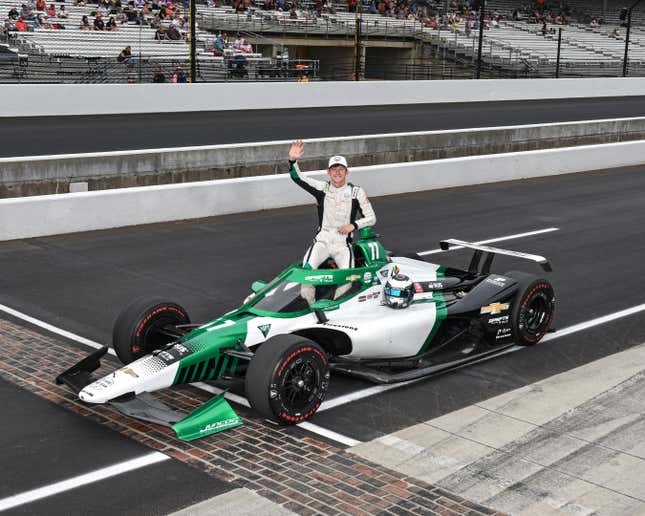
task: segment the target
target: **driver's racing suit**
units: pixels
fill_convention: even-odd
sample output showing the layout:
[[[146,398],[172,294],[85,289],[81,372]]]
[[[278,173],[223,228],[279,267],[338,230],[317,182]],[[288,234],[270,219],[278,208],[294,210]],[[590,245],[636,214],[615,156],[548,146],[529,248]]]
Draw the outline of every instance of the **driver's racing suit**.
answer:
[[[353,266],[353,255],[351,245],[351,234],[343,235],[337,230],[343,226],[351,223],[357,229],[374,225],[376,221],[376,216],[364,190],[360,187],[348,183],[339,188],[334,187],[331,182],[318,180],[302,176],[297,163],[290,161],[290,176],[296,184],[314,196],[317,202],[319,225],[314,239],[303,260],[303,266],[308,266],[315,269],[330,256],[334,259],[339,268],[349,268]]]

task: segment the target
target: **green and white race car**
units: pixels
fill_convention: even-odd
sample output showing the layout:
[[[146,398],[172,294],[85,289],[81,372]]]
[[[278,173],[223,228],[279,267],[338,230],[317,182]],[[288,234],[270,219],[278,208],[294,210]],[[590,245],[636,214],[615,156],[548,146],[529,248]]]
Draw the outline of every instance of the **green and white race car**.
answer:
[[[351,375],[379,383],[395,383],[423,377],[498,353],[510,346],[535,344],[551,327],[555,304],[554,290],[547,279],[514,270],[500,275],[489,273],[495,254],[505,254],[539,263],[546,272],[551,267],[544,257],[451,240],[441,241],[441,247],[459,246],[473,248],[474,254],[467,271],[426,262],[419,256],[388,253],[368,227],[354,245],[356,268],[337,270],[331,262],[316,270],[302,268],[300,261],[289,266],[270,282],[257,281],[252,284],[252,293],[238,309],[205,324],[192,324],[184,307],[163,299],[138,299],[125,308],[114,324],[113,347],[124,366],[97,380],[92,376],[108,348],[103,347],[57,377],[56,382],[69,385],[88,404],[109,403],[127,415],[173,427],[180,439],[191,440],[239,425],[241,421],[221,393],[188,415],[180,414],[163,405],[147,393],[182,384],[209,382],[223,385],[242,384],[251,407],[263,417],[282,424],[296,424],[312,417],[325,399],[332,373]],[[409,296],[399,310],[384,302],[386,296],[402,294],[395,287],[402,271],[410,280]]]

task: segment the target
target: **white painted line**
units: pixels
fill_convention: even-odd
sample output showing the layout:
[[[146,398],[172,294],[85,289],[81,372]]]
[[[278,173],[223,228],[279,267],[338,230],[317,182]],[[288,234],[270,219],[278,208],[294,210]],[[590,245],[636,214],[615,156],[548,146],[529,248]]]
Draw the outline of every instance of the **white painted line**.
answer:
[[[540,342],[545,342],[573,334],[603,324],[641,312],[645,311],[645,304],[641,304],[636,306],[567,327],[546,335]],[[378,385],[357,391],[323,402],[317,412],[328,410],[349,403],[363,399],[377,394],[425,380],[427,378],[422,378],[396,384]],[[513,346],[494,355],[470,363],[458,368],[467,367],[476,363],[481,362],[523,349],[523,346]]]
[[[73,159],[83,158],[87,159],[105,157],[114,157],[138,155],[198,151],[208,151],[249,147],[255,148],[264,146],[281,145],[289,145],[292,140],[279,140],[275,141],[249,142],[238,143],[192,146],[106,151],[101,152],[27,156],[9,157],[0,157],[0,163]],[[536,124],[526,124],[506,126],[496,126],[424,131],[355,135],[335,137],[304,139],[304,143],[316,143],[335,142],[341,139],[345,141],[389,137],[395,138],[400,137],[430,136],[445,134],[453,134],[461,132],[484,132],[502,130],[512,130],[538,128],[556,126],[563,126],[618,122],[643,120],[645,117],[626,117],[622,118],[599,119]]]
[[[4,305],[0,304],[0,310],[15,317],[53,333],[96,349],[100,349],[103,345],[62,329],[13,309]],[[344,444],[350,442],[354,442],[350,446],[361,443],[353,439],[312,424],[308,424],[307,430]],[[250,407],[250,404],[246,398],[230,392],[226,392],[225,399],[246,407]],[[224,390],[201,382],[190,384],[201,390],[214,394],[220,394]],[[108,352],[113,355],[115,355],[114,349],[110,348]]]
[[[324,428],[313,424],[307,421],[300,423],[296,425],[306,430],[343,444],[350,446],[356,446],[363,443],[363,442]]]
[[[540,342],[544,342],[569,335],[575,333],[625,317],[644,311],[645,311],[645,303],[633,307],[616,312],[574,325],[565,328],[546,335]]]
[[[122,462],[62,481],[1,499],[0,500],[0,511],[4,511],[51,496],[89,484],[144,467],[170,459],[170,457],[160,452],[152,452],[141,457]]]
[[[221,394],[225,390],[202,382],[196,382],[191,384],[191,385],[200,389],[216,395]],[[246,398],[230,392],[226,392],[225,396],[224,394],[225,399],[246,407],[250,408],[250,404]]]
[[[104,345],[62,329],[18,311],[5,305],[0,304],[0,310],[12,316],[44,329],[50,332],[61,336],[96,349],[100,349]],[[108,353],[113,355],[117,355],[112,348],[109,348]]]
[[[549,228],[522,233],[489,239],[476,242],[473,244],[480,245],[527,237],[557,231],[561,228],[551,227]],[[446,252],[448,252],[441,249],[434,249],[432,250],[424,251],[417,253],[421,256]],[[450,251],[464,248],[461,246],[455,246],[450,248]]]
[[[307,421],[296,425],[312,433],[314,433],[348,446],[355,446],[363,442],[336,432],[335,432],[314,424]],[[250,403],[246,398],[227,391],[224,397],[228,400],[243,406],[250,408]],[[217,387],[200,382],[192,383],[192,386],[216,395],[225,391]]]

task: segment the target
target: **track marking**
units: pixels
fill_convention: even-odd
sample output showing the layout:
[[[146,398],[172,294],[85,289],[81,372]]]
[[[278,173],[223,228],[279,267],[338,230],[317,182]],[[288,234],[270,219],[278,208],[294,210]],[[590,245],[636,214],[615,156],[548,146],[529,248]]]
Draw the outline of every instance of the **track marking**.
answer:
[[[4,511],[51,496],[86,485],[118,475],[167,460],[172,458],[160,452],[152,452],[140,457],[92,471],[88,473],[74,477],[38,488],[1,499],[0,500],[0,511]]]
[[[628,316],[645,311],[645,303],[567,327],[546,336],[541,340],[544,342],[575,333]],[[426,378],[422,378],[391,385],[378,385],[343,395],[324,402],[319,407],[318,412],[328,410],[384,392],[418,382]],[[59,328],[0,304],[0,310],[56,334],[97,349],[103,345]],[[306,421],[307,425],[302,427],[311,432],[345,444],[349,442],[361,443],[347,437]],[[250,407],[248,400],[241,396],[227,392],[224,398],[246,407]],[[215,394],[220,394],[224,390],[199,382],[191,384],[199,389]],[[482,362],[523,348],[519,346],[514,346],[494,355],[481,359]],[[474,361],[461,367],[469,366],[481,361]]]
[[[639,305],[580,323],[576,324],[546,335],[540,342],[545,342],[583,331],[628,316],[645,311],[645,303]],[[323,402],[319,408],[318,412],[324,411],[372,396],[377,394],[408,385],[427,379],[428,378],[421,378],[400,383],[384,385],[378,385],[357,391]],[[465,367],[523,349],[523,346],[514,346],[504,350],[497,354],[488,356],[479,361],[474,361],[455,369],[451,369],[451,371]]]
[[[308,421],[305,421],[296,425],[312,433],[319,435],[348,446],[355,446],[363,443],[363,442],[314,424]],[[234,393],[226,392],[224,397],[228,400],[243,406],[250,408],[250,404],[247,399]],[[226,391],[217,387],[200,382],[192,383],[193,386],[216,395]]]
[[[272,141],[246,142],[209,145],[134,149],[126,149],[110,151],[100,151],[88,153],[77,153],[0,157],[0,164],[4,163],[32,161],[72,159],[79,158],[90,159],[94,158],[151,154],[199,151],[212,151],[221,149],[244,148],[248,147],[253,148],[275,145],[283,145],[288,146],[293,140],[276,140]],[[384,137],[391,138],[429,136],[451,134],[462,132],[484,132],[500,130],[509,130],[526,129],[559,126],[576,126],[597,123],[605,123],[643,120],[645,117],[623,117],[618,118],[583,120],[545,123],[465,128],[422,131],[349,135],[340,137],[344,142],[349,141]],[[337,142],[339,137],[303,139],[304,143],[316,143]]]
[[[47,323],[41,320],[37,319],[5,305],[0,304],[0,310],[16,318],[20,319],[38,327],[42,328],[50,332],[99,350],[103,345],[91,340]],[[117,355],[112,348],[109,348],[108,353],[115,356]]]
[[[0,303],[0,310],[10,315],[53,333],[82,344],[99,350],[104,345],[47,323],[4,305]],[[361,442],[310,423],[305,428],[310,432],[320,435],[344,444],[351,443],[349,446],[360,444]],[[214,394],[220,394],[224,390],[209,385],[202,382],[197,382],[190,385],[202,390]],[[226,391],[225,398],[233,402],[246,407],[250,407],[249,402],[243,397]],[[113,349],[109,347],[108,354],[116,355]]]
[[[561,228],[551,227],[549,228],[511,235],[500,237],[475,242],[473,243],[477,245],[481,245],[498,242],[526,237],[558,231]],[[432,254],[436,254],[446,252],[448,252],[441,249],[434,249],[432,250],[424,251],[417,253],[421,256],[424,256]],[[450,251],[460,249],[464,248],[461,246],[450,247]]]

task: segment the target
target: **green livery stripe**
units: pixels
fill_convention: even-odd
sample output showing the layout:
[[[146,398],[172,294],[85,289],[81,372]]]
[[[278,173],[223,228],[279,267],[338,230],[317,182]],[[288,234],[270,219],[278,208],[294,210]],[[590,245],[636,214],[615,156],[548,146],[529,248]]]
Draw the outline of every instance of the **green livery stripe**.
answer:
[[[425,352],[430,346],[440,327],[442,322],[447,318],[447,309],[443,293],[438,291],[439,292],[433,292],[432,300],[435,304],[436,310],[435,322],[419,353]],[[437,277],[439,280],[439,271],[437,271]]]
[[[436,271],[436,279],[438,280],[445,279],[445,275],[446,267],[442,266],[439,266]]]
[[[229,357],[228,355],[224,355],[223,357],[222,364],[218,373],[216,377],[216,379],[218,379],[223,375],[225,371],[229,361]]]

